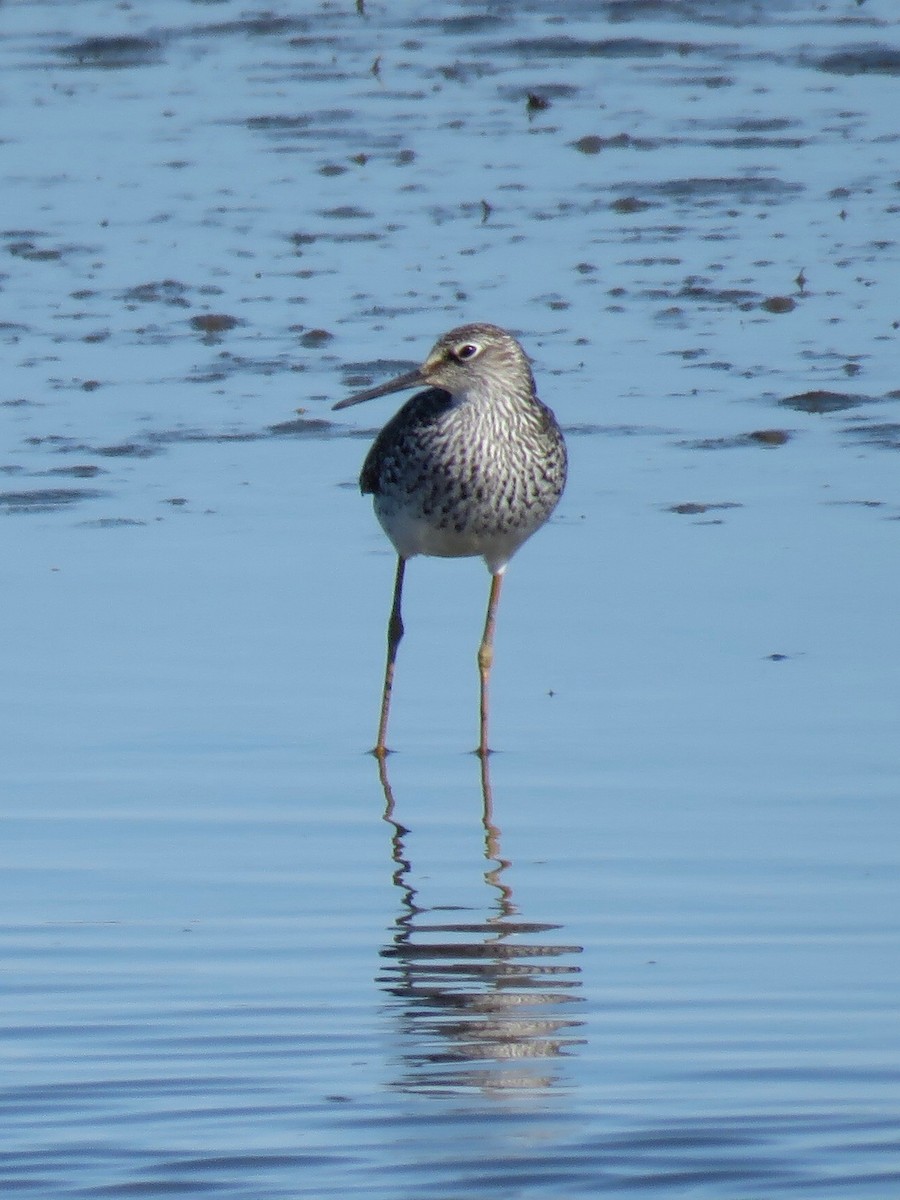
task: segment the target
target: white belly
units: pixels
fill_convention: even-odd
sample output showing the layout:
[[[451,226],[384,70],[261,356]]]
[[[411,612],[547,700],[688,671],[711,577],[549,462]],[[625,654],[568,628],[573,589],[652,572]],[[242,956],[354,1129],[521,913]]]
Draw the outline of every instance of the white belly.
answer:
[[[402,508],[396,508],[375,499],[375,511],[381,525],[400,556],[408,558],[418,555],[441,557],[466,557],[483,556],[491,573],[499,573],[528,535],[523,536],[520,529],[489,534],[457,530],[451,527],[441,527]]]

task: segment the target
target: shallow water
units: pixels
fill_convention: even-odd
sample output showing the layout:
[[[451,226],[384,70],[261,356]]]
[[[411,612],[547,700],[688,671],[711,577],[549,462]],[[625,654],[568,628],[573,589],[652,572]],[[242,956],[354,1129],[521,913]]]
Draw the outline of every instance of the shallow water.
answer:
[[[134,5],[21,1],[0,11],[2,333],[7,364],[0,404],[4,614],[2,963],[0,1190],[33,1196],[408,1197],[627,1195],[884,1199],[900,1190],[897,540],[900,535],[896,102],[900,20],[892,2],[714,3],[299,5],[263,13],[231,1]],[[521,336],[571,445],[571,483],[556,518],[512,563],[499,620],[490,775],[475,759],[475,651],[488,585],[481,563],[422,561],[410,566],[387,774],[364,752],[373,738],[393,558],[354,482],[367,443],[394,401],[332,415],[331,402],[421,358],[439,332],[471,318],[498,321]]]

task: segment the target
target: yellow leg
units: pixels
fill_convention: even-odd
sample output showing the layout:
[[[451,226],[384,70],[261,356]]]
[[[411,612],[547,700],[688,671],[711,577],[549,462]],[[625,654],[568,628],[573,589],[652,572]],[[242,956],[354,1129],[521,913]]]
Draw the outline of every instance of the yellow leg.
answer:
[[[491,667],[493,662],[493,644],[497,613],[503,577],[501,572],[492,575],[484,632],[478,653],[478,663],[480,679],[480,741],[477,753],[483,758],[490,753],[488,742],[489,700],[488,690]]]
[[[404,633],[401,611],[402,590],[406,560],[402,557],[398,557],[392,606],[387,629],[387,655],[377,742],[372,752],[377,758],[382,759],[388,752],[385,742],[388,722],[395,664],[397,649]]]

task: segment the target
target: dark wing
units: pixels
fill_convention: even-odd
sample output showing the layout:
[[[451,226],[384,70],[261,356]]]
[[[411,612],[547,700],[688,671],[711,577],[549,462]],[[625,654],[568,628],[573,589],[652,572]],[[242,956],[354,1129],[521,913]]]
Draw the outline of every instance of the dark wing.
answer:
[[[402,462],[426,433],[428,428],[451,406],[452,400],[451,394],[441,389],[433,388],[418,393],[411,397],[386,424],[376,437],[366,457],[360,474],[359,483],[362,494],[378,494],[382,489],[382,482],[386,470],[393,473],[402,468]]]

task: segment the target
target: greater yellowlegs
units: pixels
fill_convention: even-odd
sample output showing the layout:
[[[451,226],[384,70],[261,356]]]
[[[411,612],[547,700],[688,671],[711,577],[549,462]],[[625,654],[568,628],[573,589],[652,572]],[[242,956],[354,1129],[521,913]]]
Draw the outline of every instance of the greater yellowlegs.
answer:
[[[392,607],[387,632],[387,655],[378,737],[373,753],[380,758],[387,754],[386,736],[397,648],[402,637],[401,597],[406,560],[418,554],[446,557],[482,556],[492,577],[484,631],[477,658],[480,677],[480,756],[488,754],[488,692],[497,611],[504,572],[513,554],[550,517],[565,487],[567,460],[564,438],[552,411],[538,399],[528,359],[515,337],[491,324],[467,324],[442,335],[420,368],[335,403],[334,410],[422,385],[428,387],[408,400],[378,434],[361,468],[361,493],[373,495],[375,513],[398,555]]]

